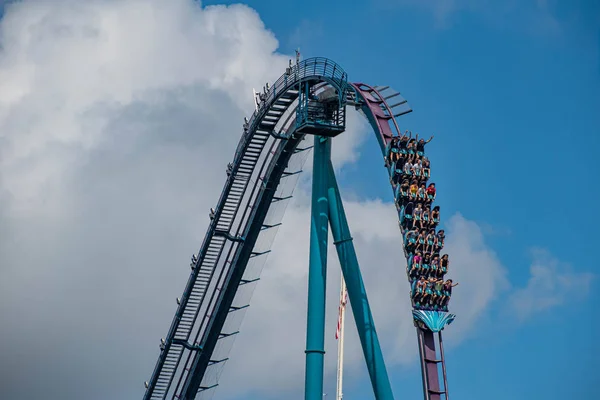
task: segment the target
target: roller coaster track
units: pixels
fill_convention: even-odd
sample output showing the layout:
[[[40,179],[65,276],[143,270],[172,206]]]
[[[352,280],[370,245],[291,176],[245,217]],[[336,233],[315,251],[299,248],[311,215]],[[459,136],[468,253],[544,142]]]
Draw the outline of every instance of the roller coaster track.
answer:
[[[146,384],[144,399],[210,399],[213,395],[242,319],[275,235],[311,146],[301,144],[306,136],[296,130],[296,111],[302,83],[310,83],[316,94],[334,91],[346,103],[362,111],[374,129],[383,154],[393,135],[399,131],[395,118],[412,111],[405,101],[389,88],[373,87],[360,83],[348,84],[346,73],[335,63],[325,58],[309,58],[291,67],[266,91],[259,106],[244,126],[244,131],[228,170],[228,177],[215,208],[211,212],[211,221],[198,254],[193,256],[190,275],[168,333],[161,341],[161,351],[150,380]],[[426,400],[437,400],[442,392],[437,385],[437,363],[434,346],[432,355],[421,349]],[[420,323],[415,316],[420,346],[426,349],[433,334]],[[393,98],[400,99],[394,105],[387,101]],[[431,367],[432,362],[435,369],[435,378]]]

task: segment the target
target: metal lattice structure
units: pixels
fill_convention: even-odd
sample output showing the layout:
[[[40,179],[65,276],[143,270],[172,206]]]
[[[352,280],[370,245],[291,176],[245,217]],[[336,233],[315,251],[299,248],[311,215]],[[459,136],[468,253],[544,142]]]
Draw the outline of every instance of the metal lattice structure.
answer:
[[[210,399],[213,395],[253,291],[258,282],[267,255],[310,149],[314,150],[315,164],[313,174],[313,225],[309,281],[309,308],[307,342],[306,399],[316,399],[322,396],[322,337],[324,326],[324,283],[315,278],[318,268],[325,268],[327,239],[314,226],[326,229],[330,223],[341,265],[375,395],[379,399],[393,399],[375,328],[330,159],[331,139],[345,130],[347,104],[362,111],[372,126],[384,156],[394,135],[400,132],[396,118],[412,111],[405,100],[396,92],[359,83],[349,84],[346,74],[340,66],[326,58],[311,58],[290,66],[281,77],[262,94],[255,112],[244,124],[242,137],[227,171],[228,177],[218,202],[210,214],[211,222],[199,251],[192,257],[191,272],[168,333],[161,341],[161,351],[150,380],[146,384],[144,399]],[[455,317],[440,311],[415,310],[414,315],[418,333],[426,400],[436,400],[447,391],[439,388],[437,368],[440,363],[445,371],[442,352],[441,362],[436,359],[434,333],[438,334],[441,347],[441,329]],[[314,135],[314,145],[306,144],[307,135]],[[403,209],[399,204],[399,218],[403,218]],[[388,101],[393,98],[400,100],[393,104]],[[321,221],[316,215],[327,216]]]

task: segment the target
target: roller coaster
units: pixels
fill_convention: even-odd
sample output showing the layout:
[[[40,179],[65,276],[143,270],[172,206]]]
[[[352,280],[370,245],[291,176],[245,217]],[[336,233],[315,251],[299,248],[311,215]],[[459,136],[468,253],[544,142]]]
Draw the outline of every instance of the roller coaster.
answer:
[[[210,224],[198,253],[191,256],[191,272],[167,335],[160,342],[160,354],[150,380],[145,383],[144,399],[212,399],[253,291],[259,280],[261,271],[308,154],[313,151],[312,192],[309,266],[305,386],[305,400],[322,400],[324,367],[325,305],[328,229],[331,229],[375,398],[381,400],[394,399],[331,160],[331,145],[334,138],[345,130],[347,106],[354,107],[368,120],[378,141],[389,177],[398,213],[411,290],[409,296],[413,306],[413,318],[417,333],[425,400],[448,399],[446,371],[441,331],[456,318],[447,311],[453,283],[442,279],[447,272],[447,256],[438,257],[444,241],[443,231],[435,232],[439,221],[439,207],[429,210],[436,196],[434,186],[428,183],[430,166],[425,154],[425,142],[400,131],[396,119],[412,111],[406,100],[397,92],[387,87],[348,82],[347,75],[339,65],[326,58],[311,58],[300,61],[298,56],[281,77],[258,94],[255,113],[243,122],[243,132],[232,161],[227,166],[227,179],[216,206],[210,210]]]

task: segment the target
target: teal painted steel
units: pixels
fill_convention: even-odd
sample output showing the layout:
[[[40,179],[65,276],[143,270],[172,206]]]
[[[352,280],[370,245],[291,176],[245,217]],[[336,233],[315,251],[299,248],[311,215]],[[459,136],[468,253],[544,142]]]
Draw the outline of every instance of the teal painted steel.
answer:
[[[325,326],[326,284],[327,261],[328,219],[329,209],[327,195],[331,145],[330,140],[315,135],[314,144],[311,221],[308,292],[307,331],[306,351],[305,392],[305,400],[322,400],[323,394],[324,346]]]
[[[417,310],[413,310],[412,312],[414,320],[422,323],[430,330],[435,333],[442,331],[446,325],[450,325],[456,317],[456,315],[444,312],[435,311]]]
[[[356,324],[376,400],[393,400],[393,394],[377,335],[373,317],[370,308],[365,287],[362,278],[350,231],[337,184],[333,167],[330,161],[328,169],[329,173],[329,186],[328,190],[329,206],[329,215],[333,237],[342,270],[347,287],[348,295]]]

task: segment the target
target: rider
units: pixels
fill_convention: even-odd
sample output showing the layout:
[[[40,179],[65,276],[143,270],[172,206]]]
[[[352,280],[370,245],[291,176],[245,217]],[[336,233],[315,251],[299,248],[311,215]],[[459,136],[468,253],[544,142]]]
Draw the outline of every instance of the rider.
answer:
[[[442,276],[448,272],[449,265],[449,261],[448,254],[444,254],[441,259],[440,262],[440,272]]]
[[[428,275],[430,271],[431,265],[431,256],[429,253],[425,253],[423,257],[422,266],[423,275]]]
[[[420,201],[425,201],[426,199],[426,192],[425,185],[426,184],[422,183],[418,190],[418,192],[417,194]]]
[[[447,279],[443,286],[443,287],[445,299],[444,298],[443,305],[445,306],[447,305],[451,297],[452,293],[452,288],[458,285],[458,283],[453,284],[453,283],[452,279]]]
[[[435,227],[440,221],[440,208],[439,206],[435,206],[431,212],[430,217],[431,215],[431,221],[430,223],[432,227]]]
[[[423,175],[425,179],[429,178],[430,176],[430,162],[427,157],[423,157]]]
[[[435,241],[435,230],[431,229],[427,235],[426,238],[426,252],[431,253],[433,253]],[[427,211],[427,217],[428,215],[428,209],[426,208],[423,214],[423,219],[424,225],[428,225],[428,218],[426,221],[425,216],[425,211]]]
[[[416,288],[414,296],[415,302],[421,302],[425,294],[426,285],[426,281],[424,277],[422,276],[417,280],[416,284]]]
[[[425,206],[422,213],[422,222],[423,220],[422,226],[424,227],[428,227],[430,223],[430,212],[429,207],[430,206],[426,205]],[[430,235],[426,236],[428,237],[427,244],[428,246],[433,245],[433,237],[431,245],[429,242],[429,237]]]
[[[422,226],[422,214],[423,210],[421,205],[419,202],[413,212],[413,226],[416,227],[418,226],[420,229]]]
[[[421,254],[418,250],[413,257],[412,263],[412,267],[409,272],[409,275],[412,275],[413,271],[419,272],[421,268],[422,264],[422,258]]]
[[[438,231],[437,236],[436,243],[436,247],[438,251],[442,249],[444,245],[445,235],[445,231],[442,229]]]
[[[416,144],[416,150],[418,155],[423,156],[425,151],[425,144],[429,143],[434,137],[432,134],[431,138],[426,141],[423,139],[419,139],[417,143]],[[416,137],[418,138],[418,133]]]
[[[418,159],[417,158],[414,162],[413,167],[414,175],[418,177],[420,177],[422,174],[423,164],[422,166],[422,161]]]
[[[425,246],[425,242],[427,234],[425,229],[421,229],[418,235],[417,240],[417,248],[424,252],[426,247]]]
[[[411,183],[409,190],[409,196],[412,198],[410,199],[415,199],[417,198],[418,190],[418,185],[416,180]]]
[[[439,270],[440,272],[439,261],[439,253],[438,255],[437,253],[433,255],[433,259],[431,262],[431,267],[432,275],[436,276],[440,275]]]
[[[435,200],[436,194],[436,190],[435,183],[430,183],[426,190],[428,201],[431,202]]]
[[[442,292],[444,283],[443,279],[438,279],[434,278],[432,279],[433,285],[433,289],[434,289],[433,293],[432,302],[435,304],[439,304],[441,305],[442,296]]]

